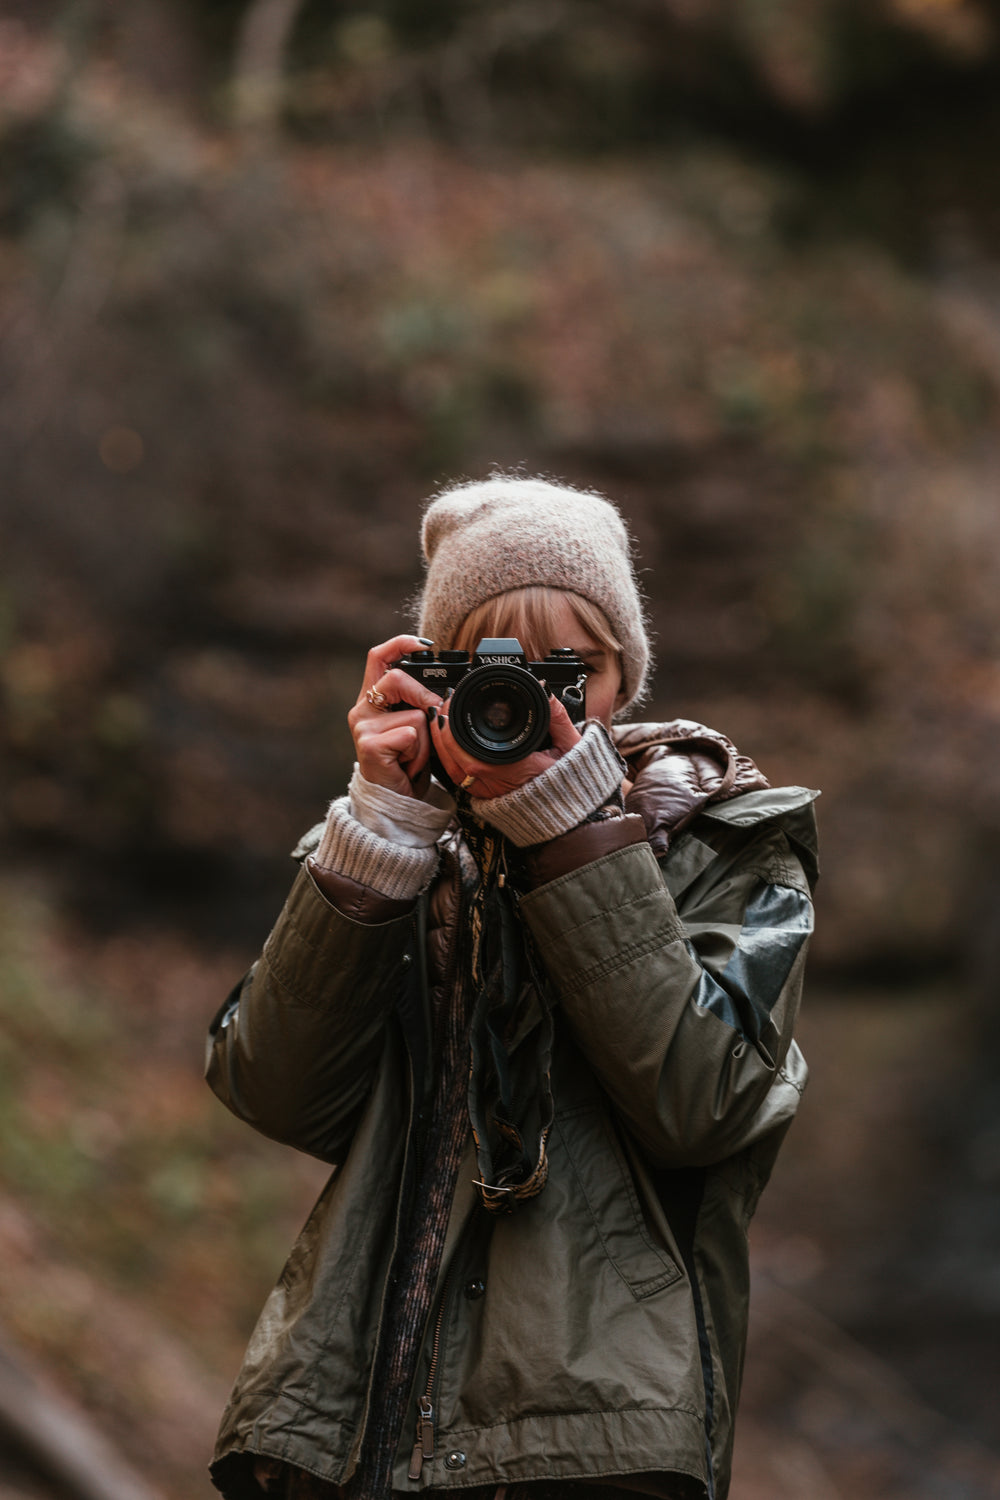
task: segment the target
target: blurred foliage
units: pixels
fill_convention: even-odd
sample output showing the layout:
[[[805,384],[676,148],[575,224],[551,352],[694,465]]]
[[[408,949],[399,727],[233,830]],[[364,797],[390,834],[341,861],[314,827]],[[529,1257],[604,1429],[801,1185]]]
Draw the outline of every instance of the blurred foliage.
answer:
[[[6,884],[0,905],[0,1126],[4,1147],[0,1178],[0,1238],[6,1271],[0,1313],[5,1330],[44,1361],[103,1420],[142,1469],[157,1470],[176,1495],[197,1488],[213,1425],[259,1303],[326,1172],[316,1164],[254,1138],[221,1110],[201,1083],[198,1063],[205,1012],[216,1003],[211,987],[230,982],[220,957],[202,961],[161,935],[93,943],[82,934],[56,933],[42,901]],[[184,1442],[156,1421],[160,1407],[188,1427]],[[192,1466],[192,1439],[202,1444]]]
[[[998,796],[978,773],[998,710],[996,548],[990,548],[1000,352],[992,261],[997,225],[991,147],[1000,126],[992,13],[967,3],[579,5],[450,4],[188,6],[148,0],[127,10],[80,2],[29,13],[14,6],[0,26],[0,250],[2,434],[10,481],[0,505],[4,829],[24,857],[78,856],[67,872],[78,894],[117,913],[123,896],[183,902],[187,920],[217,922],[223,892],[250,922],[263,921],[287,876],[279,858],[349,769],[342,723],[365,647],[410,622],[418,502],[441,478],[516,463],[608,488],[629,512],[646,567],[663,668],[656,710],[724,721],[775,773],[826,785],[833,826],[825,948],[832,958],[945,949],[962,940],[962,800]],[[913,871],[912,848],[891,834],[911,797],[933,807],[938,874]],[[848,804],[866,807],[861,843]]]
[[[544,144],[579,151],[627,149],[698,130],[750,136],[792,156],[806,144],[802,123],[838,132],[849,119],[923,90],[967,87],[970,75],[982,86],[996,64],[996,7],[959,0],[715,0],[506,0],[488,7],[479,0],[387,0],[330,6],[310,0],[298,7],[288,47],[287,121],[326,137],[421,124],[466,145],[471,136],[523,147]],[[193,22],[208,51],[226,61],[246,5],[228,4],[191,10]]]
[[[990,752],[1000,709],[1000,555],[994,543],[1000,373],[999,210],[993,181],[1000,122],[996,13],[974,0],[574,2],[320,4],[281,0],[211,6],[149,0],[125,8],[81,0],[0,12],[0,443],[9,480],[0,497],[0,833],[17,858],[62,871],[73,900],[114,923],[151,902],[205,931],[259,932],[288,878],[283,856],[350,769],[344,722],[366,646],[411,622],[419,502],[443,479],[518,464],[610,490],[630,517],[643,559],[662,668],[651,712],[720,722],[778,778],[822,784],[827,861],[820,956],[839,963],[938,962],[966,951],[979,836],[972,823],[995,827],[1000,791]]]

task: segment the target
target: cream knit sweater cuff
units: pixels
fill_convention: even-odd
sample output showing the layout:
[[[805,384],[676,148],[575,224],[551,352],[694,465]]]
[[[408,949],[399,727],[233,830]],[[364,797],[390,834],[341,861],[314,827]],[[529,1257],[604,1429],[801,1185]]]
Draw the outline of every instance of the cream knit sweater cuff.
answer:
[[[320,841],[313,857],[317,865],[343,875],[387,897],[398,900],[414,899],[430,882],[437,869],[439,858],[436,846],[409,847],[391,841],[365,828],[351,813],[349,796],[343,796],[331,804]]]
[[[588,816],[606,803],[620,787],[627,768],[615,749],[605,727],[596,721],[588,721],[580,741],[548,769],[516,790],[491,799],[472,799],[471,807],[476,816],[496,828],[519,848],[550,840],[581,824]]]
[[[434,846],[453,818],[455,810],[455,801],[436,781],[432,781],[424,798],[400,794],[389,788],[368,782],[356,764],[348,789],[350,813],[369,831],[395,844],[416,848]]]

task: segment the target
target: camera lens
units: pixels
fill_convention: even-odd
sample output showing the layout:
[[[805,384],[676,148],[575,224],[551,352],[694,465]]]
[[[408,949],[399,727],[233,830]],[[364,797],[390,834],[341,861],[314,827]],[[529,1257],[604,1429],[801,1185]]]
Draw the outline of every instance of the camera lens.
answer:
[[[456,743],[469,754],[482,761],[499,764],[518,760],[547,744],[549,736],[548,692],[530,672],[517,666],[487,665],[472,670],[456,687],[449,708],[449,721]]]

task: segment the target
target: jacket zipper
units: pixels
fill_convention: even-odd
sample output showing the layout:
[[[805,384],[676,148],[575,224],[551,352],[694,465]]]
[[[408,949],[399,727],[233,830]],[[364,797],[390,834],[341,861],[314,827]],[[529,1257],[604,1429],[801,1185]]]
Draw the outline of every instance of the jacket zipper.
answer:
[[[433,1397],[439,1359],[444,1318],[447,1304],[446,1299],[451,1273],[449,1268],[443,1283],[432,1343],[431,1358],[425,1390],[418,1401],[419,1414],[416,1441],[412,1452],[408,1475],[412,1482],[420,1478],[424,1462],[433,1458],[435,1441],[435,1418]]]

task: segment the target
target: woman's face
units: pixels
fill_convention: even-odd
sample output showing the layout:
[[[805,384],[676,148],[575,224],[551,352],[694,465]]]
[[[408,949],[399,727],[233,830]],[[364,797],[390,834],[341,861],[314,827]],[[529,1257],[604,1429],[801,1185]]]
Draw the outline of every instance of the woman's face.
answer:
[[[613,714],[623,701],[621,674],[617,654],[601,645],[578,621],[568,596],[554,591],[554,629],[556,638],[546,643],[547,650],[570,646],[587,666],[586,709],[587,717],[597,719],[610,729]]]

